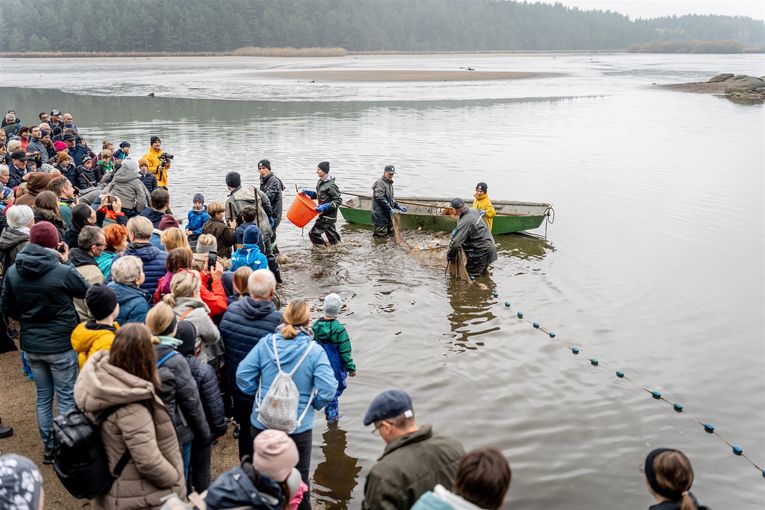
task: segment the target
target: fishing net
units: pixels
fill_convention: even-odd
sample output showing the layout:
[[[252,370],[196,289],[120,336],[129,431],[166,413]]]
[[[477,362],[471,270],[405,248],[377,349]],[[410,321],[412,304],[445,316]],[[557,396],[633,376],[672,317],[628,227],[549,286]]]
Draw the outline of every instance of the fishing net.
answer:
[[[411,234],[415,239],[415,244],[410,243],[404,237],[402,232],[400,215],[396,214],[392,218],[392,222],[395,242],[416,259],[425,265],[433,267],[443,267],[443,263],[448,249],[448,242],[437,234],[416,231]],[[446,273],[468,282],[473,282],[466,271],[466,255],[460,247],[456,261],[448,262],[446,268]]]
[[[460,279],[469,282],[473,282],[466,269],[466,256],[463,249],[459,248],[457,256],[454,260],[448,261],[446,271],[449,274]]]

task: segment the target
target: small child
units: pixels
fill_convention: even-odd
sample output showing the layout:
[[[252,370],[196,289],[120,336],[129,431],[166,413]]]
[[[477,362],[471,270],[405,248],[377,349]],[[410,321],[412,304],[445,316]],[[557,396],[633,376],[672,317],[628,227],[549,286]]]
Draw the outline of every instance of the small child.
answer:
[[[323,306],[324,316],[316,321],[312,326],[314,338],[325,350],[338,382],[338,387],[335,399],[325,407],[325,415],[328,424],[336,423],[339,419],[339,398],[347,386],[346,381],[347,376],[354,377],[356,373],[356,367],[351,355],[351,344],[349,336],[345,328],[336,318],[340,311],[342,301],[339,295],[332,293],[325,297]]]
[[[186,234],[191,242],[193,239],[195,242],[202,233],[202,229],[204,225],[209,219],[207,208],[204,203],[204,196],[200,193],[196,193],[193,197],[193,207],[187,213],[188,223],[186,229]]]
[[[256,221],[257,209],[252,206],[246,206],[242,209],[241,216],[243,223],[238,226],[235,230],[235,245],[236,249],[240,248],[244,243],[243,239],[245,230],[251,225],[257,225]],[[265,250],[265,245],[261,242],[260,249],[264,252]]]
[[[268,269],[268,261],[265,255],[261,251],[260,245],[261,241],[261,236],[260,229],[255,225],[249,225],[244,232],[242,247],[234,252],[231,258],[231,270],[234,271],[242,267],[251,267],[253,271],[261,269]]]
[[[146,188],[149,194],[158,188],[157,179],[152,173],[148,171],[148,161],[142,158],[138,160],[139,168],[139,175],[143,184]]]
[[[115,292],[107,286],[99,284],[94,284],[88,290],[84,301],[95,320],[80,323],[73,331],[71,335],[71,343],[73,348],[78,354],[78,361],[80,370],[92,354],[99,350],[109,350],[115,338],[116,331],[120,327],[115,321],[120,309]]]

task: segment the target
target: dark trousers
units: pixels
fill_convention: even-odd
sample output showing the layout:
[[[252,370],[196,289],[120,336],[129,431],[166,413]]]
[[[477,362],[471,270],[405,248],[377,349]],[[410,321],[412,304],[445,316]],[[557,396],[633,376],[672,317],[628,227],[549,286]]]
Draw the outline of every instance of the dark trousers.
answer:
[[[302,480],[309,488],[304,494],[303,498],[297,510],[311,510],[310,499],[310,465],[312,448],[312,428],[304,432],[288,435],[295,442],[299,456],[299,460],[296,469],[300,472]],[[252,435],[253,439],[264,430],[252,427]]]
[[[309,240],[315,245],[327,245],[321,235],[326,234],[327,240],[329,244],[337,244],[340,240],[340,236],[335,227],[336,219],[327,219],[321,216],[316,221],[309,233]]]
[[[390,225],[374,225],[373,237],[378,238],[385,238],[393,236],[394,234],[393,226],[389,224]]]
[[[234,418],[240,427],[240,433],[238,439],[238,448],[240,461],[245,456],[252,456],[253,452],[253,437],[251,434],[251,417],[254,404],[254,400],[244,399],[234,394]]]
[[[200,440],[194,439],[192,443],[191,452],[191,462],[190,477],[187,482],[190,493],[193,489],[200,494],[207,489],[211,482],[211,444],[206,440]]]

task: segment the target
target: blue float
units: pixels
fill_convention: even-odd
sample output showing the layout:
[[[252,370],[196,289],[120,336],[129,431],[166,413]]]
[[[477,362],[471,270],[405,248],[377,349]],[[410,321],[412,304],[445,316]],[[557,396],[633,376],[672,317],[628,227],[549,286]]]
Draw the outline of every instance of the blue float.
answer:
[[[623,378],[625,377],[625,373],[622,371],[616,371],[616,376],[619,378]]]
[[[590,358],[591,365],[596,366],[600,365],[599,364],[599,361],[595,358]]]
[[[662,396],[661,392],[657,390],[653,390],[651,393],[653,398],[656,399],[661,399]]]
[[[524,316],[523,312],[519,311],[518,313],[517,311],[517,317],[521,319],[524,317]]]
[[[577,346],[573,346],[571,349],[572,353],[575,355],[579,354],[580,350]]]
[[[684,407],[683,404],[679,403],[680,402],[675,402],[673,405],[674,410],[678,412],[683,412]]]
[[[740,456],[743,454],[743,448],[738,445],[733,445],[732,447],[732,451],[735,455]]]
[[[705,431],[708,433],[714,433],[715,429],[714,425],[711,423],[705,423],[703,426]]]

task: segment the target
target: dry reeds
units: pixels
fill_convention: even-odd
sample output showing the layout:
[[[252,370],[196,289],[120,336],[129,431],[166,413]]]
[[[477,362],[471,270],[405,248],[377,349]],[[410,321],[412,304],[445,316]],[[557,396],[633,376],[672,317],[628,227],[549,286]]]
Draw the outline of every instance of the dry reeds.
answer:
[[[0,52],[0,58],[113,58],[136,57],[195,57],[226,56],[231,53],[216,52]]]
[[[233,50],[230,54],[233,56],[247,56],[270,57],[333,57],[344,56],[348,53],[344,48],[336,47],[315,47],[303,48],[283,47],[279,48],[259,47],[244,47]]]

